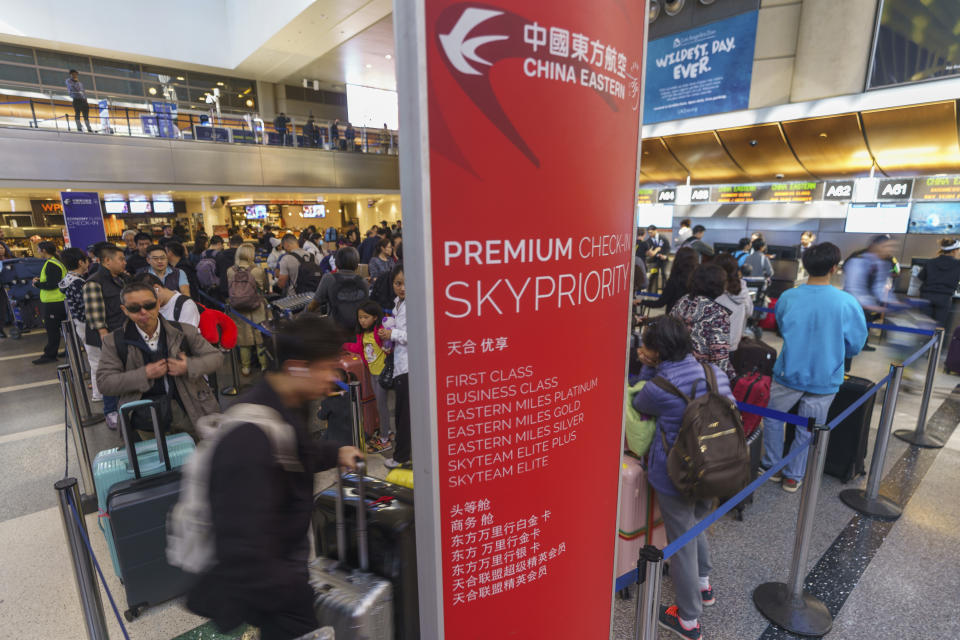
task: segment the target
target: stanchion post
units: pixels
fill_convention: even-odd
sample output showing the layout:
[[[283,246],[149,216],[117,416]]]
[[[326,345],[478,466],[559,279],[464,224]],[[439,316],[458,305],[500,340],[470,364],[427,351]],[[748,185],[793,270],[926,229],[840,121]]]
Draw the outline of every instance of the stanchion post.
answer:
[[[657,636],[660,600],[663,559],[663,554],[662,550],[652,545],[645,545],[640,552],[638,562],[638,579],[639,585],[635,623],[635,635],[634,640],[655,640]]]
[[[358,379],[349,381],[349,390],[351,409],[353,419],[352,422],[355,430],[354,435],[354,445],[363,452],[366,453],[366,441],[363,422],[361,383]]]
[[[235,396],[239,394],[240,386],[240,380],[239,369],[237,361],[237,350],[234,348],[227,352],[230,359],[232,379],[232,386],[221,389],[221,394],[227,396]]]
[[[895,436],[913,445],[923,448],[941,448],[945,446],[944,441],[925,432],[929,403],[939,362],[945,331],[943,327],[936,327],[934,337],[934,345],[929,349],[927,370],[917,422],[916,429],[912,431],[907,429],[894,431]]]
[[[81,501],[76,504],[81,504],[85,514],[96,508],[96,492],[91,463],[84,429],[79,422],[72,384],[72,377],[69,371],[70,366],[65,364],[58,366],[57,373],[58,379],[67,409],[68,418],[72,413],[72,428],[74,448],[76,452],[80,468],[80,473],[85,493]]]
[[[903,364],[893,362],[890,366],[890,377],[884,396],[882,412],[875,442],[874,452],[871,460],[866,489],[851,489],[842,491],[838,496],[845,504],[864,515],[887,520],[896,520],[902,514],[902,508],[893,501],[879,494],[885,458],[896,410],[897,401],[902,379]]]
[[[93,414],[90,404],[89,396],[86,392],[86,383],[83,378],[79,350],[73,325],[70,320],[66,320],[61,323],[61,331],[65,345],[65,349],[75,385],[75,405],[78,411],[77,418],[79,424],[84,427],[102,422],[104,418],[102,414],[98,416]]]
[[[65,534],[68,544],[82,610],[87,637],[91,640],[109,640],[102,602],[92,562],[84,540],[85,527],[83,518],[79,516],[79,525],[73,514],[73,505],[79,504],[79,495],[76,478],[67,478],[55,483]]]
[[[833,617],[823,602],[802,588],[808,560],[810,538],[813,530],[815,510],[825,462],[830,432],[826,427],[811,423],[813,437],[812,450],[808,454],[807,464],[802,489],[790,575],[788,583],[771,582],[762,584],[756,588],[753,594],[754,603],[762,614],[777,625],[795,634],[822,637],[832,629]]]

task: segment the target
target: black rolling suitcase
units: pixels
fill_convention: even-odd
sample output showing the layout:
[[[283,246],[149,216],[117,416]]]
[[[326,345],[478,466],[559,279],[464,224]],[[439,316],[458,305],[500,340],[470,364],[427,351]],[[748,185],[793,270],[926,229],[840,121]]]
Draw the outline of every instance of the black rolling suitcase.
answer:
[[[824,469],[825,473],[840,479],[845,483],[860,475],[865,473],[865,458],[875,399],[870,398],[842,422],[831,432]],[[847,376],[831,405],[828,414],[828,423],[873,387],[874,383],[867,379],[851,376]]]
[[[762,435],[763,429],[761,424],[746,440],[747,445],[750,457],[750,475],[751,481],[756,478],[759,472],[761,464],[763,452],[763,439]],[[736,520],[742,521],[746,507],[753,503],[753,494],[751,493],[738,505],[734,508],[733,513]],[[728,497],[720,501],[721,504],[733,495]]]
[[[158,425],[155,408],[150,406],[156,440],[165,470],[155,475],[141,476],[139,457],[131,453],[135,437],[132,426],[124,419],[122,410],[120,422],[134,478],[110,486],[106,501],[106,511],[109,517],[119,570],[129,608],[125,613],[127,620],[132,621],[147,607],[176,597],[186,593],[193,581],[193,577],[168,563],[166,557],[166,528],[167,514],[179,499],[181,474],[179,468],[172,468],[168,444]]]
[[[396,640],[417,640],[419,636],[419,620],[415,530],[414,525],[413,493],[410,489],[368,477],[365,482],[370,569],[373,573],[389,580],[393,585],[395,632]],[[336,487],[332,487],[314,496],[313,526],[316,555],[331,558],[338,557],[336,529]],[[358,478],[354,474],[343,477],[348,547],[348,563],[357,567],[356,514]]]

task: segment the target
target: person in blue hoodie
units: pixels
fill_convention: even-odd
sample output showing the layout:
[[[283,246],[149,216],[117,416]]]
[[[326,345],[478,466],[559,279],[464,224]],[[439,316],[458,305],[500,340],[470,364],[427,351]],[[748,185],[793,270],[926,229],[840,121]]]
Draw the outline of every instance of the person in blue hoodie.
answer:
[[[656,430],[651,444],[648,461],[648,481],[654,489],[664,522],[668,540],[672,542],[684,534],[713,509],[712,500],[694,500],[682,495],[670,479],[667,469],[667,451],[663,444],[664,437],[671,448],[676,441],[687,405],[685,401],[654,384],[647,384],[633,397],[633,407],[640,413],[656,417]],[[637,356],[644,365],[639,378],[647,381],[660,376],[685,393],[697,398],[708,391],[703,365],[693,356],[693,340],[683,321],[668,314],[649,323],[643,334]],[[694,543],[688,544],[671,557],[670,573],[676,598],[677,605],[662,608],[659,617],[660,624],[683,638],[699,640],[702,636],[699,620],[703,608],[717,602],[709,580],[711,566],[706,533],[701,533]],[[712,367],[717,381],[717,392],[733,401],[728,375],[714,365],[706,365]]]
[[[803,254],[802,263],[809,275],[807,283],[783,293],[775,307],[777,324],[783,337],[783,346],[775,365],[768,408],[786,413],[799,402],[799,416],[815,419],[820,425],[826,422],[829,408],[844,379],[844,360],[858,354],[866,341],[867,327],[861,304],[854,296],[831,285],[830,280],[841,259],[840,249],[830,242],[810,246]],[[797,428],[791,451],[801,447],[804,451],[771,480],[780,482],[785,491],[792,493],[799,489],[806,465],[808,443],[812,435],[807,429]],[[784,455],[784,422],[764,417],[762,472],[780,462]]]

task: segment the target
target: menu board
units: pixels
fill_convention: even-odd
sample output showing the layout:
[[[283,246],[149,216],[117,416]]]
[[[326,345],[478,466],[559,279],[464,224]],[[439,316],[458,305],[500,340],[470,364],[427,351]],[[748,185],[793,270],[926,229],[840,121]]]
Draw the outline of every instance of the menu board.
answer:
[[[960,201],[960,176],[934,176],[925,178],[918,178],[914,179],[913,196],[914,201]]]
[[[637,205],[650,204],[654,204],[655,202],[656,190],[652,188],[639,188],[637,194]]]
[[[750,203],[758,201],[756,197],[759,187],[758,185],[721,185],[712,187],[711,194],[711,200],[720,203]]]
[[[810,202],[814,200],[818,187],[818,183],[813,181],[803,181],[801,182],[795,182],[773,183],[759,188],[756,197],[756,201],[784,202],[797,203]]]

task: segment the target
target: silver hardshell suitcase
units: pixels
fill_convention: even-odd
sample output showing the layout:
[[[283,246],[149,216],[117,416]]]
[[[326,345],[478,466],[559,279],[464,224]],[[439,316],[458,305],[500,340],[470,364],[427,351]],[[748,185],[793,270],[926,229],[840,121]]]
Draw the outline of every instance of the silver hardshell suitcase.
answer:
[[[319,558],[310,564],[310,581],[316,595],[316,615],[320,624],[334,627],[336,640],[394,640],[392,586],[389,581],[370,573],[367,535],[364,476],[366,471],[364,462],[357,462],[358,486],[357,531],[358,541],[359,569],[351,569],[346,563],[346,526],[344,514],[343,484],[341,474],[337,473],[336,520],[339,560]]]

